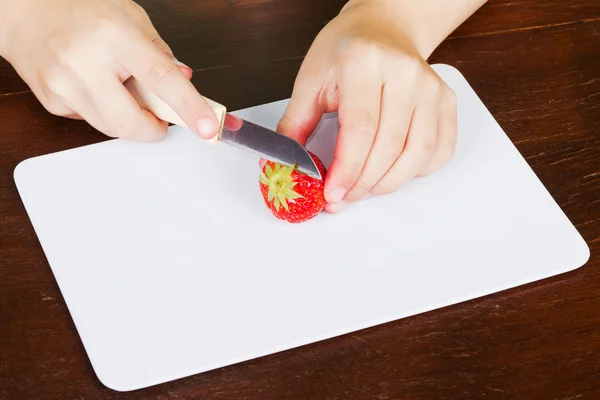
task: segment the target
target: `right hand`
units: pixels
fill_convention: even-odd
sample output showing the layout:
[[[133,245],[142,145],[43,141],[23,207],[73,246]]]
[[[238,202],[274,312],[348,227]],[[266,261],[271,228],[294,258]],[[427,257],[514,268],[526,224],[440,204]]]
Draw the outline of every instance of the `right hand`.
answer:
[[[46,109],[54,115],[85,120],[98,130],[109,136],[141,141],[153,141],[161,139],[166,133],[168,124],[140,107],[122,83],[132,76],[169,105],[192,131],[204,139],[209,139],[216,135],[218,128],[217,118],[211,108],[190,82],[192,70],[177,60],[168,46],[160,37],[145,11],[132,0],[6,0],[5,25],[0,33],[5,39],[0,48],[0,55],[7,59]]]

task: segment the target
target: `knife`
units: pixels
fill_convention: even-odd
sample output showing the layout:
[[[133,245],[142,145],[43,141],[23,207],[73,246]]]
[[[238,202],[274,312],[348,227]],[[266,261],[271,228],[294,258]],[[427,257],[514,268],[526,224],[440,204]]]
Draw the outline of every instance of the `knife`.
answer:
[[[226,107],[210,99],[204,97],[215,113],[219,122],[219,129],[217,135],[209,141],[213,144],[223,142],[242,150],[250,152],[262,158],[288,166],[295,165],[300,172],[317,179],[322,179],[320,172],[312,158],[304,147],[295,140],[259,125],[244,120],[227,112]],[[169,105],[152,92],[142,86],[140,82],[134,78],[130,78],[125,84],[126,87],[141,107],[151,112],[159,118],[170,123],[188,128],[187,126]]]

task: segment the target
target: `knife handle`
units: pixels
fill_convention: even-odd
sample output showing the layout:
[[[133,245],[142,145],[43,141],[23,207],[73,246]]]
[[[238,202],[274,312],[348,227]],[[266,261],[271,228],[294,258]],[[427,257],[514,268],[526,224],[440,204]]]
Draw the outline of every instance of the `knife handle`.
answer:
[[[172,108],[155,94],[146,88],[142,86],[138,80],[132,77],[125,82],[125,86],[143,110],[144,109],[150,111],[160,119],[173,124],[184,127],[189,128],[185,123]],[[203,96],[204,100],[208,103],[216,115],[219,126],[218,134],[208,142],[219,142],[226,114],[226,107],[210,99]]]

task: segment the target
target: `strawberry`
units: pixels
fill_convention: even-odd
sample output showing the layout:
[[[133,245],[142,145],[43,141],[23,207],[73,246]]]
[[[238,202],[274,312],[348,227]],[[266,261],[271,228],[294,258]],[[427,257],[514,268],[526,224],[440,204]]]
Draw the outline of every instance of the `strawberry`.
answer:
[[[322,162],[316,155],[309,151],[319,170],[323,179],[319,180],[299,172],[295,166],[285,166],[268,160],[264,165],[259,178],[261,192],[267,206],[277,218],[293,223],[304,222],[316,216],[323,208],[325,204],[324,193],[324,181],[326,170]]]

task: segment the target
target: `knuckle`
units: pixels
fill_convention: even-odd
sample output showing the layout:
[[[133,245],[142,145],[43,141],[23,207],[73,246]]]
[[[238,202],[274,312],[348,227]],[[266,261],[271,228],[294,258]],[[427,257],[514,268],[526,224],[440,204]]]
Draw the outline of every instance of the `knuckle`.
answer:
[[[369,39],[361,38],[354,38],[347,43],[340,54],[343,60],[349,60],[354,63],[358,62],[364,64],[371,65],[380,61],[384,53],[382,45]]]
[[[65,116],[69,114],[67,107],[63,104],[62,103],[55,101],[52,100],[48,101],[43,101],[42,104],[47,111],[51,114],[57,116]]]
[[[359,177],[363,167],[363,163],[358,159],[354,157],[350,157],[346,155],[340,156],[335,156],[332,162],[336,169],[340,170],[340,182],[344,182],[348,184],[343,186],[349,186],[356,182]]]
[[[276,128],[276,132],[280,133],[302,143],[308,140],[307,130],[302,126],[295,121],[288,115],[284,114],[279,121]]]
[[[371,137],[375,135],[378,127],[378,122],[376,118],[372,115],[368,113],[363,114],[359,115],[352,120],[347,128],[351,131],[357,134]]]
[[[357,180],[353,186],[353,189],[363,192],[369,191],[373,185],[373,180],[363,175]]]
[[[379,184],[370,189],[370,193],[375,196],[385,195],[393,193],[399,186],[392,185],[389,181],[387,181]]]
[[[47,39],[47,46],[54,56],[55,70],[61,68],[63,69],[68,68],[73,68],[75,63],[78,59],[82,58],[81,54],[86,51],[85,47],[82,47],[80,38],[78,37],[64,38],[62,35],[54,34]]]
[[[421,72],[423,67],[420,60],[414,57],[402,54],[396,56],[398,66],[399,66],[398,70],[403,72],[401,73],[410,79],[414,79],[419,76]]]
[[[456,147],[458,138],[458,136],[457,127],[456,126],[451,129],[451,131],[450,129],[446,135],[447,137],[443,139],[446,141],[445,147],[448,148],[452,149],[453,152]]]
[[[458,116],[458,103],[457,98],[454,92],[449,88],[446,94],[443,98],[441,106],[443,111],[450,113],[449,117],[450,117],[454,120],[456,120]]]
[[[348,167],[345,172],[345,177],[344,181],[352,183],[355,183],[358,179],[359,178],[362,167],[361,163],[356,161],[354,161],[347,163]]]
[[[113,129],[113,133],[115,137],[126,138],[130,138],[134,136],[135,130],[135,124],[132,118],[122,118],[115,122]]]
[[[157,36],[152,39],[152,43],[161,51],[169,55],[172,55],[172,51],[171,49],[163,39]]]
[[[94,51],[102,50],[106,49],[106,44],[121,42],[124,35],[122,24],[116,23],[114,18],[110,15],[99,14],[91,18],[87,18],[86,26],[75,35],[67,36],[58,32],[51,33],[46,41],[46,47],[50,49],[59,65],[75,70],[80,67],[89,64],[90,57],[94,57]]]
[[[150,19],[149,15],[143,7],[135,2],[136,1],[125,1],[124,4],[129,15],[136,19],[139,23],[140,20],[144,22]]]
[[[356,182],[355,187],[355,189],[362,193],[368,192],[371,189],[372,185],[373,184],[366,179],[360,179]]]
[[[47,72],[45,79],[46,83],[45,86],[45,92],[47,95],[47,97],[66,98],[70,92],[69,81],[64,74],[59,71],[59,68],[54,68]]]
[[[442,93],[443,89],[443,82],[438,77],[433,74],[429,74],[427,75],[426,84],[427,86],[429,91],[433,94],[437,96],[438,96]]]
[[[286,132],[290,130],[290,129],[294,127],[294,124],[291,118],[286,114],[284,114],[279,121],[277,125],[276,130],[278,132]]]
[[[150,68],[148,72],[149,77],[155,84],[159,84],[165,80],[165,79],[169,79],[175,76],[177,72],[175,67],[173,65],[167,64],[163,62],[158,62],[153,64]]]
[[[437,143],[437,142],[436,138],[428,137],[429,138],[424,138],[421,142],[421,147],[423,152],[427,154],[431,154],[435,151]]]
[[[427,168],[419,172],[417,176],[420,177],[425,177],[430,175],[434,173],[437,167],[432,167],[428,166]]]
[[[387,135],[386,138],[387,144],[386,148],[391,155],[395,156],[399,154],[400,151],[404,148],[405,144],[406,133],[397,132]]]
[[[350,191],[347,196],[350,201],[360,198],[363,195],[371,190],[373,184],[364,178],[359,178],[355,183]]]
[[[408,172],[402,171],[395,171],[392,175],[387,176],[376,184],[373,188],[370,189],[370,193],[375,196],[384,195],[390,194],[394,192],[413,177]]]
[[[121,40],[121,25],[115,22],[116,20],[113,15],[99,14],[90,19],[87,31],[87,37],[83,38],[85,41],[94,40],[98,40],[107,43],[113,43],[113,40]]]
[[[127,2],[132,4],[137,13],[144,16],[148,16],[148,15],[145,9],[140,5],[135,2],[131,1],[133,2]]]
[[[440,157],[444,160],[444,164],[450,160],[453,156],[456,150],[456,145],[457,141],[455,135],[453,135],[447,142],[440,151]]]
[[[445,100],[448,105],[452,110],[456,110],[457,108],[458,103],[456,94],[451,88],[447,87],[447,94]]]

